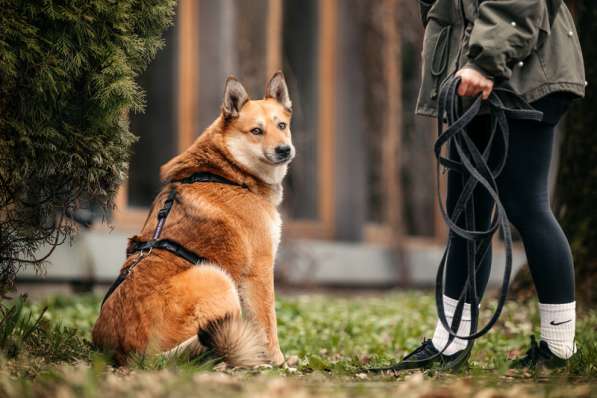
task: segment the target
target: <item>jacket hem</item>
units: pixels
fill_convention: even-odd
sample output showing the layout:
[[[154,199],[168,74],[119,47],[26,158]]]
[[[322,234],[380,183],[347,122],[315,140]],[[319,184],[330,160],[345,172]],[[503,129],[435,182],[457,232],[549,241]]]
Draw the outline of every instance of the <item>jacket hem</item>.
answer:
[[[430,117],[436,118],[437,116],[437,109],[433,108],[418,108],[417,110],[416,108],[415,114],[419,116]]]
[[[578,96],[582,99],[585,95],[585,83],[569,82],[558,82],[556,83],[547,83],[534,89],[530,90],[525,93],[521,95],[527,102],[531,103],[536,101],[546,96],[555,92],[569,92]]]

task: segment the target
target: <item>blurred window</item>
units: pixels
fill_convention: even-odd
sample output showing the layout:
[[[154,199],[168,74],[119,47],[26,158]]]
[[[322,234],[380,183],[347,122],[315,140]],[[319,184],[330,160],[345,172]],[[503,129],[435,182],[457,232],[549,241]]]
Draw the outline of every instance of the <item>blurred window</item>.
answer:
[[[154,197],[160,190],[159,170],[162,165],[176,154],[177,133],[176,92],[177,85],[175,72],[177,51],[176,40],[176,27],[171,27],[165,34],[166,46],[158,52],[157,56],[140,78],[139,84],[146,92],[146,108],[144,114],[130,114],[131,131],[140,138],[132,148],[132,156],[129,168],[128,189],[128,205],[132,207],[147,207],[151,205]]]
[[[282,42],[282,56],[283,66],[289,87],[293,104],[293,116],[292,127],[293,139],[297,152],[296,158],[289,170],[289,174],[285,181],[286,193],[283,206],[290,217],[296,219],[318,219],[318,190],[319,186],[318,169],[318,70],[317,66],[318,54],[318,0],[286,0],[283,5]]]

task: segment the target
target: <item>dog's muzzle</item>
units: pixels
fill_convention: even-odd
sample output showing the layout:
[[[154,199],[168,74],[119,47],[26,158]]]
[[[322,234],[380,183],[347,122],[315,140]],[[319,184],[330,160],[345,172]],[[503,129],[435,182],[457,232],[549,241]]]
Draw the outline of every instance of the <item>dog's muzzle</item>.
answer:
[[[284,163],[290,161],[293,156],[293,149],[291,145],[280,145],[275,147],[273,155],[271,158],[268,156],[273,163],[278,164]]]

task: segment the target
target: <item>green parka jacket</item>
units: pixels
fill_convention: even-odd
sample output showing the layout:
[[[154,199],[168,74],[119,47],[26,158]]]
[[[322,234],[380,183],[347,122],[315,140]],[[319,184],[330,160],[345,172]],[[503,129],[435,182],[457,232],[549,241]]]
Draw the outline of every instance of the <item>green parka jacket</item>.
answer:
[[[417,114],[436,117],[437,97],[441,83],[465,65],[473,67],[495,80],[497,84],[508,84],[529,103],[557,91],[569,92],[580,97],[584,96],[586,83],[582,54],[573,19],[566,5],[560,0],[425,0],[420,2],[425,31],[422,55],[422,81],[416,110]]]

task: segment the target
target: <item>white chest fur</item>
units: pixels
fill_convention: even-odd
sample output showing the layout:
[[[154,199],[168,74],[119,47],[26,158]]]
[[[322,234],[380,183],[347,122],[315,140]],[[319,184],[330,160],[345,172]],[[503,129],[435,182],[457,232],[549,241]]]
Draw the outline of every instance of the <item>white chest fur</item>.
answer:
[[[279,213],[276,209],[271,216],[270,225],[270,230],[272,246],[272,256],[275,262],[275,260],[281,238],[282,221]]]

